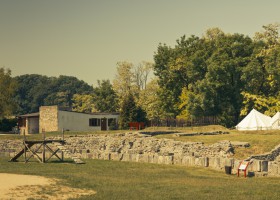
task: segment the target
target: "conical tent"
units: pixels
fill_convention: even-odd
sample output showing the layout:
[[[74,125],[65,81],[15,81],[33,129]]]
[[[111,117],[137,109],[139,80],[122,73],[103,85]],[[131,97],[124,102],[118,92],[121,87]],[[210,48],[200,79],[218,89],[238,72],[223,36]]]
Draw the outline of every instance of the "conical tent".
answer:
[[[280,112],[277,112],[272,118],[271,122],[272,128],[273,129],[280,129]]]
[[[237,131],[238,130],[269,130],[272,128],[271,125],[271,117],[265,115],[261,113],[254,109],[236,126]]]

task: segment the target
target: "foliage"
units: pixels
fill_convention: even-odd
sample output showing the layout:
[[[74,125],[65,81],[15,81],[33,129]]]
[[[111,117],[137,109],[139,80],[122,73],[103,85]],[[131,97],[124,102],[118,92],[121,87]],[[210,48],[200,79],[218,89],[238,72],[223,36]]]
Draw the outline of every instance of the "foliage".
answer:
[[[124,99],[125,96],[129,93],[133,91],[135,91],[135,89],[133,85],[133,71],[132,73],[133,64],[128,62],[118,62],[117,65],[117,73],[115,78],[113,81],[113,88],[118,97],[120,106],[123,103]]]
[[[155,119],[159,119],[164,117],[165,115],[163,109],[162,111],[161,102],[159,97],[159,93],[160,89],[157,83],[157,81],[158,80],[154,79],[147,84],[146,88],[140,91],[139,98],[137,102],[137,105],[142,108],[145,112],[149,120]]]
[[[103,81],[98,80],[98,86],[96,87],[94,87],[93,100],[94,105],[97,110],[101,112],[116,112],[118,109],[118,99],[116,94],[114,90],[112,85],[109,80],[101,80]]]
[[[269,110],[263,110],[271,113],[278,108],[277,100],[279,95],[280,81],[280,47],[278,33],[278,25],[271,25],[263,26],[265,32],[257,33],[254,40],[246,36],[237,33],[231,34],[225,34],[218,28],[214,28],[207,30],[204,36],[200,38],[192,35],[188,38],[184,36],[177,40],[177,45],[173,48],[160,44],[154,57],[155,61],[154,71],[158,79],[159,88],[159,96],[164,112],[173,117],[183,117],[216,116],[221,124],[228,126],[233,126],[239,121],[240,113],[253,106],[244,104],[249,103],[242,94],[258,95],[263,97],[269,101]]]
[[[97,110],[94,105],[94,103],[93,96],[88,94],[74,94],[72,100],[73,103],[72,108],[73,111],[89,113],[94,112],[98,111]]]
[[[8,132],[13,130],[11,129],[17,125],[17,120],[16,118],[12,118],[8,119],[9,118],[2,118],[4,119],[0,119],[0,131],[7,132]]]
[[[254,108],[259,111],[269,116],[272,116],[276,114],[276,112],[280,110],[280,97],[267,97],[259,95],[249,94],[251,93],[242,92],[242,94],[244,98],[243,105],[244,105],[241,111],[241,116],[245,116],[246,115]]]
[[[137,107],[133,97],[132,93],[127,93],[129,94],[125,95],[122,103],[121,106],[119,120],[119,128],[122,129],[127,129],[128,127],[128,123],[131,122],[137,121]]]
[[[35,112],[38,112],[40,106],[45,105],[57,105],[65,107],[72,107],[72,99],[74,94],[88,94],[93,91],[92,87],[87,84],[83,81],[79,80],[75,77],[68,76],[50,77],[34,74],[26,74],[14,78],[19,84],[16,94],[14,98],[17,103],[19,107],[17,114],[23,114]]]
[[[0,119],[6,116],[9,116],[13,114],[16,108],[16,104],[13,98],[14,94],[16,93],[17,83],[11,76],[11,71],[10,69],[0,68]]]

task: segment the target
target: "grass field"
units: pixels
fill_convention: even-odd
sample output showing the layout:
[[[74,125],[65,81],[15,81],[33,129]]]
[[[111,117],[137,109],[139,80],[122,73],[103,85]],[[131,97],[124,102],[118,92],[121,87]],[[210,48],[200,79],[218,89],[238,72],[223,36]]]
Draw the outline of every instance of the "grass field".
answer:
[[[9,158],[0,158],[0,172],[22,174],[36,175],[59,179],[63,185],[77,188],[90,189],[95,190],[97,194],[90,196],[85,196],[78,199],[85,200],[94,199],[107,200],[118,199],[125,200],[152,199],[156,200],[185,199],[237,199],[241,200],[256,199],[266,199],[275,200],[280,198],[280,192],[279,188],[280,178],[251,178],[237,177],[233,175],[227,175],[223,172],[214,171],[210,169],[163,165],[112,161],[94,160],[86,160],[86,164],[78,165],[71,163],[61,163],[55,162],[43,164],[35,162],[24,163],[20,162],[18,163],[8,162]]]

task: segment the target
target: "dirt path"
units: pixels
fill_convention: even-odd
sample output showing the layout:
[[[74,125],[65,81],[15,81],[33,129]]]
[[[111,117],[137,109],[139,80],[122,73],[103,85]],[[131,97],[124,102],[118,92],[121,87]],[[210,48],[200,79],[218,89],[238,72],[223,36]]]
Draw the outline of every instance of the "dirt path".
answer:
[[[40,199],[52,199],[56,200],[60,199],[77,198],[83,195],[91,195],[97,193],[92,190],[87,190],[67,187],[65,186],[61,186],[57,184],[58,180],[38,176],[24,175],[10,174],[4,173],[0,173],[0,200],[25,200],[29,198]]]

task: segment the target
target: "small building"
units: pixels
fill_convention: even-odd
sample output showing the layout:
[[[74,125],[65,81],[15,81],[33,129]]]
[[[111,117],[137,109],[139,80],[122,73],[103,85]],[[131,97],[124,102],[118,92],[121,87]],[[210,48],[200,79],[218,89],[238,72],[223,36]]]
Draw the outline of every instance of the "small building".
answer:
[[[50,132],[61,131],[62,129],[66,130],[75,131],[92,131],[109,130],[110,125],[117,124],[119,115],[119,113],[98,113],[100,112],[92,113],[83,113],[72,111],[67,110],[59,107],[60,106],[41,106],[38,113],[34,113],[22,115],[18,116],[18,122],[21,134],[23,134],[23,130],[27,134],[39,133],[44,132]]]
[[[20,133],[23,134],[23,132],[27,134],[39,133],[39,112],[35,113],[34,113],[22,115],[18,116],[18,128],[20,128]]]

